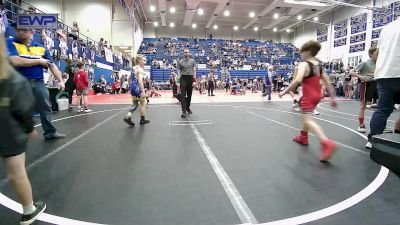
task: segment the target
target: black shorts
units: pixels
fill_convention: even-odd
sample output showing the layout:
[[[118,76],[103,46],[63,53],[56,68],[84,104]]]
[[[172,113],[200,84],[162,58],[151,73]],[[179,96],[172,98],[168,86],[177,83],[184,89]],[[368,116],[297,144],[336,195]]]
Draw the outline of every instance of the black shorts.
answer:
[[[0,156],[3,158],[7,158],[20,155],[21,154],[25,153],[27,147],[27,143],[23,144],[17,145],[8,145],[8,147],[0,147]]]
[[[373,98],[376,102],[378,98],[379,98],[377,88],[377,83],[376,81],[373,81],[369,82],[362,82],[360,86],[360,101],[365,102],[371,102]]]

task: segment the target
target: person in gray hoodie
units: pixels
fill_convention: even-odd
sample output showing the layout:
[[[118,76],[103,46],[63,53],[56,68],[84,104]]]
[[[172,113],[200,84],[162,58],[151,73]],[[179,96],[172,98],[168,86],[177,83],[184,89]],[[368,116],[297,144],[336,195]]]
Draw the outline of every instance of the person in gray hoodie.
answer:
[[[34,203],[33,201],[31,185],[26,172],[25,163],[26,158],[25,153],[27,146],[28,140],[39,136],[34,129],[34,124],[32,116],[34,105],[33,93],[28,80],[18,73],[10,65],[7,56],[7,51],[4,39],[0,34],[0,126],[0,155],[3,159],[6,175],[16,193],[18,200],[22,205],[23,209],[23,214],[20,223],[22,225],[27,225],[33,223],[46,208],[46,204],[40,201]]]

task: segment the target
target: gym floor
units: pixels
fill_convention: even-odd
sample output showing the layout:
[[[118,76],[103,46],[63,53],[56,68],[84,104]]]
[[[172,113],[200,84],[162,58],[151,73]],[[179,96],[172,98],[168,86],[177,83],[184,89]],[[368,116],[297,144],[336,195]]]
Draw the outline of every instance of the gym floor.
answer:
[[[127,104],[92,105],[93,113],[80,114],[65,111],[54,114],[53,119],[58,130],[67,135],[66,139],[47,142],[40,138],[31,142],[27,154],[27,167],[35,198],[45,201],[49,207],[36,224],[75,224],[156,225],[174,224],[178,225],[269,224],[309,224],[400,225],[400,178],[369,159],[369,150],[365,149],[365,136],[356,132],[358,102],[340,102],[339,108],[335,110],[326,103],[321,103],[318,110],[321,114],[315,117],[328,136],[339,144],[338,150],[328,163],[319,162],[320,146],[315,137],[311,137],[310,147],[301,146],[291,140],[301,126],[301,115],[290,109],[291,101],[274,102],[218,103],[199,103],[192,106],[194,114],[181,120],[179,106],[175,104],[156,104],[149,107],[146,114],[151,123],[140,127],[138,111],[133,117],[136,127],[130,128],[121,120],[127,112]],[[15,210],[20,209],[15,203],[15,196],[1,169],[0,174],[0,212],[1,224],[10,225],[18,223],[20,216]],[[394,112],[388,124],[391,128],[400,113]],[[366,121],[370,120],[373,111],[367,110]]]

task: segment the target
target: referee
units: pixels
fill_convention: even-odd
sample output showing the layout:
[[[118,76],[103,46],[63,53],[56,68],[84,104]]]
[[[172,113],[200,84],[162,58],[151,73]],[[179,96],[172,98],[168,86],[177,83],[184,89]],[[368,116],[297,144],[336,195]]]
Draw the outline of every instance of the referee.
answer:
[[[181,94],[181,100],[182,112],[181,117],[184,118],[188,115],[186,114],[192,114],[190,107],[191,100],[193,87],[192,85],[193,81],[196,77],[196,65],[194,59],[190,58],[190,52],[188,48],[184,48],[184,59],[181,59],[178,63],[178,80],[177,85],[180,86]]]

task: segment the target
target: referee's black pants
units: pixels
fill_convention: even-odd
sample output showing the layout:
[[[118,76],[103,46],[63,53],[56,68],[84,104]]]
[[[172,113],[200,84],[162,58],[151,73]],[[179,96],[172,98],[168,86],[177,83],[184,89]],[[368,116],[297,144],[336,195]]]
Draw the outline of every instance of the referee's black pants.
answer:
[[[193,76],[191,75],[182,75],[180,79],[181,98],[181,103],[182,111],[186,111],[185,112],[190,108],[192,94],[193,88],[192,84],[193,82]]]

